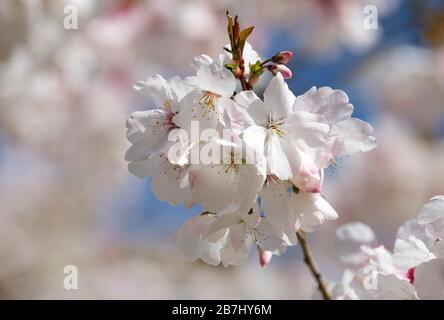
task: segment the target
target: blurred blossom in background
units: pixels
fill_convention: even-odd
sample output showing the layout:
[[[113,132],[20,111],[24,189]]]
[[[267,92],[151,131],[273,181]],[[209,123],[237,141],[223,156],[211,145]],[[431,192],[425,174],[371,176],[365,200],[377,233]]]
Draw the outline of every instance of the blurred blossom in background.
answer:
[[[295,58],[290,62],[294,77],[287,82],[295,94],[302,94],[313,85],[339,88],[347,92],[358,116],[374,125],[379,147],[368,154],[343,159],[329,169],[325,196],[340,214],[340,219],[323,225],[311,238],[314,253],[326,278],[337,281],[343,272],[334,251],[334,231],[341,223],[361,221],[370,225],[384,244],[391,248],[399,224],[416,215],[422,205],[432,196],[444,193],[444,3],[440,1],[398,0],[320,0],[282,1],[118,0],[109,1],[75,0],[0,0],[0,298],[272,298],[291,299],[312,297],[314,286],[297,247],[281,259],[273,260],[266,269],[261,269],[254,254],[246,267],[232,268],[214,267],[178,260],[172,248],[172,236],[176,229],[200,208],[174,207],[157,201],[150,190],[149,182],[129,175],[123,156],[129,145],[125,137],[125,120],[132,110],[148,108],[151,103],[132,89],[132,84],[156,73],[188,75],[191,71],[190,60],[203,52],[215,56],[228,41],[226,34],[225,10],[239,14],[244,24],[257,26],[249,40],[263,56],[270,56],[283,48],[292,50]],[[79,282],[77,290],[66,290],[63,285],[65,265],[78,266]],[[73,5],[79,12],[78,29],[66,30],[63,23],[65,5]],[[363,29],[364,8],[373,4],[378,10],[378,29]]]

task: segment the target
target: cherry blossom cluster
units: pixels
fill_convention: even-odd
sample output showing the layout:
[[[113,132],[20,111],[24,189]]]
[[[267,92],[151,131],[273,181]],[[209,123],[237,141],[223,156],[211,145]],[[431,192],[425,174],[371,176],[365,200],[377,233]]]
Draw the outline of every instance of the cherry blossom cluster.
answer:
[[[376,146],[372,125],[352,117],[353,106],[345,92],[327,87],[313,88],[296,97],[283,79],[291,76],[291,72],[286,65],[292,57],[291,52],[283,51],[268,59],[262,59],[246,40],[253,28],[240,29],[237,20],[229,16],[228,29],[230,42],[216,59],[203,55],[196,57],[192,63],[196,73],[185,78],[175,77],[166,80],[158,74],[136,83],[135,89],[149,96],[154,102],[154,109],[134,112],[127,121],[127,137],[132,144],[125,157],[129,164],[129,171],[140,178],[151,177],[151,187],[157,198],[173,205],[183,204],[188,207],[200,205],[204,211],[187,222],[176,232],[175,245],[182,257],[191,260],[201,259],[210,265],[241,265],[246,261],[253,246],[257,246],[261,264],[266,265],[273,255],[280,255],[297,242],[296,231],[312,232],[325,221],[336,219],[338,214],[321,194],[325,169],[338,157],[371,150]],[[259,77],[267,70],[273,75],[261,98],[252,90]]]
[[[340,258],[349,267],[344,271],[342,283],[334,285],[333,295],[337,299],[444,299],[444,196],[436,196],[428,203],[424,205],[418,217],[408,221],[400,226],[392,252],[383,246],[378,244],[375,234],[369,226],[358,222],[346,224],[337,229],[338,250]]]

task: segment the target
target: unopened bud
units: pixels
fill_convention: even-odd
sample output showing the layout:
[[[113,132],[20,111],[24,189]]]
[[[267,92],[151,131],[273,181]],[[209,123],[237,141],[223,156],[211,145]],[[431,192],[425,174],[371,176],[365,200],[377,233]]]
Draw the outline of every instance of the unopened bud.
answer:
[[[266,267],[270,262],[272,258],[272,252],[270,251],[264,251],[263,249],[258,246],[259,264],[260,262],[261,267]]]
[[[271,65],[267,67],[269,71],[273,73],[273,75],[276,75],[277,73],[281,73],[284,79],[290,79],[292,76],[292,72],[289,68],[282,64],[277,64],[275,65]]]
[[[290,51],[281,51],[271,58],[274,63],[281,64],[287,64],[293,56],[293,53]]]

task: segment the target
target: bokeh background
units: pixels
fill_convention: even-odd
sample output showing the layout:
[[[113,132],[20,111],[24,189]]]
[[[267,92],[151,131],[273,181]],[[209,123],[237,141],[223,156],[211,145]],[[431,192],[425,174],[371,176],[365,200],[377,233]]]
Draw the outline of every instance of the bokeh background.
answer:
[[[226,43],[225,10],[239,14],[243,25],[256,25],[250,41],[264,58],[280,50],[292,50],[295,56],[290,65],[294,75],[288,84],[297,95],[314,86],[328,86],[345,90],[355,107],[355,115],[373,123],[379,147],[369,153],[338,160],[338,164],[328,169],[324,194],[341,215],[337,221],[327,223],[309,237],[324,277],[332,281],[340,280],[343,268],[335,254],[334,232],[338,225],[352,221],[362,221],[372,226],[381,242],[391,249],[399,224],[417,215],[421,206],[433,195],[444,194],[444,1],[406,0],[305,0],[259,1],[141,0],[0,0],[0,298],[152,298],[231,299],[251,298],[309,299],[314,292],[312,279],[303,265],[299,248],[294,246],[282,257],[274,258],[266,269],[260,269],[255,251],[246,267],[226,268],[179,260],[172,247],[172,236],[179,226],[199,210],[176,207],[157,201],[151,192],[149,180],[141,180],[129,174],[123,156],[129,145],[125,137],[125,121],[131,111],[151,108],[152,104],[132,89],[132,84],[158,72],[167,76],[192,74],[191,58],[203,52],[215,57]],[[64,265],[77,265],[79,272],[79,290],[64,290]],[[365,5],[376,5],[380,26],[375,31],[362,28]],[[65,5],[74,5],[79,11],[79,30],[64,30]]]

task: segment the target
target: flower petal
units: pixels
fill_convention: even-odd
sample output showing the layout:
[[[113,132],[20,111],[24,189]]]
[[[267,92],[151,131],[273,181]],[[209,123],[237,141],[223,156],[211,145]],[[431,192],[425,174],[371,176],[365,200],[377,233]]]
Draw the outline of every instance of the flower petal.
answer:
[[[265,90],[264,95],[264,101],[267,113],[271,113],[274,119],[281,119],[287,116],[290,112],[295,100],[295,96],[288,87],[283,78],[282,74],[278,73],[277,75],[272,78]]]

